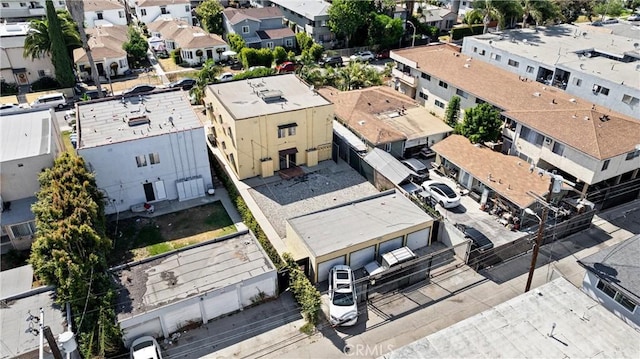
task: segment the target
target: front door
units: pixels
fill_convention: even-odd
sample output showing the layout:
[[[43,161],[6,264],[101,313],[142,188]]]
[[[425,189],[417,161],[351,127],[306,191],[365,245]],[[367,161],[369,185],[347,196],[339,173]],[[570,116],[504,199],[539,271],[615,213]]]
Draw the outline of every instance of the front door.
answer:
[[[96,67],[99,75],[101,76],[105,76],[104,64],[102,63],[96,63]]]
[[[24,85],[28,84],[28,80],[26,72],[21,72],[17,74],[18,84],[20,85]]]
[[[213,50],[211,49],[207,49],[206,51],[206,55],[207,59],[212,59],[213,57]]]
[[[143,185],[147,203],[155,200],[155,195],[153,185],[152,183],[146,183],[144,184]]]
[[[295,147],[290,149],[279,151],[279,169],[281,170],[290,168],[295,167],[297,166],[296,157],[297,150]]]

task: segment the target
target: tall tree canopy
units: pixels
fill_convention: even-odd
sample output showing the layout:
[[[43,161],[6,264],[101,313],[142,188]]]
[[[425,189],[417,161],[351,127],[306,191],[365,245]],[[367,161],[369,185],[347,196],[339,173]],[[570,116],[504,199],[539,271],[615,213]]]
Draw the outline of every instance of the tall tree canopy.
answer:
[[[107,256],[111,248],[111,242],[105,235],[104,203],[93,176],[86,168],[83,159],[65,151],[54,163],[53,167],[42,172],[39,177],[40,190],[37,194],[37,202],[31,207],[36,219],[36,238],[33,244],[29,261],[33,267],[36,277],[48,284],[56,287],[56,301],[60,304],[70,303],[74,321],[74,328],[78,334],[83,357],[103,356],[118,349],[120,345],[120,333],[115,321],[113,306],[115,302],[115,294],[107,272]]]
[[[223,32],[223,18],[222,14],[223,8],[218,0],[205,0],[196,7],[195,13],[202,27],[208,32],[221,35]]]
[[[373,1],[369,0],[354,1],[350,0],[334,0],[328,11],[329,15],[329,25],[332,32],[339,36],[344,36],[346,41],[346,47],[349,47],[349,43],[352,36],[363,26],[367,23],[368,15],[374,8]]]
[[[454,129],[457,125],[459,120],[460,110],[460,102],[461,100],[459,96],[455,95],[451,97],[451,98],[447,106],[445,113],[445,122]]]
[[[463,122],[458,124],[455,129],[455,132],[468,138],[472,143],[476,143],[496,141],[500,138],[501,134],[502,123],[499,112],[491,105],[487,103],[483,103],[471,108],[465,110]]]
[[[141,35],[133,26],[129,26],[128,33],[128,41],[122,44],[122,48],[126,51],[128,56],[134,59],[142,59],[146,58],[146,54],[149,46],[147,42]]]
[[[402,21],[401,19],[395,19],[383,14],[377,14],[372,12],[370,15],[370,21],[368,31],[368,42],[370,46],[377,45],[383,49],[388,49],[395,45],[403,34],[404,32]]]
[[[49,36],[49,21],[46,19],[34,19],[30,21],[30,29],[25,39],[23,57],[32,59],[41,58],[46,54],[51,54],[51,42]],[[57,15],[62,32],[63,40],[68,53],[82,45],[77,26],[72,19],[68,12],[62,10],[58,10]]]
[[[71,59],[65,41],[64,36],[58,15],[51,0],[46,0],[46,10],[48,25],[48,29],[49,39],[51,43],[51,55],[52,63],[55,69],[56,75],[56,80],[64,87],[73,87],[75,84],[75,77],[73,73],[73,68]]]

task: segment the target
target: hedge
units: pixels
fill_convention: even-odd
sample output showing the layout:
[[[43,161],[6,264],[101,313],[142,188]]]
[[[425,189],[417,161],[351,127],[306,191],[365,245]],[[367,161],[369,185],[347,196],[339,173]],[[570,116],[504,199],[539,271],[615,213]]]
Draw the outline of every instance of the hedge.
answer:
[[[461,39],[466,36],[482,34],[484,29],[484,24],[475,24],[470,27],[468,26],[464,26],[453,28],[450,33],[452,40],[456,41]]]
[[[283,256],[290,274],[289,283],[289,288],[300,306],[303,314],[308,323],[315,326],[317,324],[321,305],[321,297],[320,293],[314,285],[309,280],[289,254],[285,253]]]

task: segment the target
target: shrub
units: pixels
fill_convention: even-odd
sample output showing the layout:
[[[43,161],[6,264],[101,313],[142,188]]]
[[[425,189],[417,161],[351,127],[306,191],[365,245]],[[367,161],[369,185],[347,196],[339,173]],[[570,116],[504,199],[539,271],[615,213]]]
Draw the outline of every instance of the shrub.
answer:
[[[282,47],[281,46],[277,46],[273,51],[273,56],[275,60],[275,63],[278,65],[286,61],[288,56],[287,51]]]
[[[45,76],[37,80],[32,83],[31,88],[34,91],[39,91],[46,90],[57,89],[61,87],[57,80],[51,77]]]
[[[313,325],[317,324],[321,305],[321,298],[320,293],[299,268],[297,264],[289,254],[285,253],[283,256],[290,274],[289,283],[290,289],[299,305],[301,306],[302,313],[309,324]]]
[[[477,24],[470,27],[466,26],[456,27],[451,30],[451,36],[452,40],[459,40],[466,36],[482,34],[484,29],[484,24]]]
[[[178,48],[172,51],[171,52],[171,57],[174,62],[176,65],[180,65],[182,63],[181,54],[181,50],[182,49]]]
[[[258,69],[249,70],[239,73],[234,76],[234,80],[240,80],[253,78],[269,76],[275,74],[275,69],[271,68],[256,68]]]
[[[8,83],[4,81],[0,81],[0,92],[3,96],[10,95],[14,95],[18,94],[18,87],[16,83]]]

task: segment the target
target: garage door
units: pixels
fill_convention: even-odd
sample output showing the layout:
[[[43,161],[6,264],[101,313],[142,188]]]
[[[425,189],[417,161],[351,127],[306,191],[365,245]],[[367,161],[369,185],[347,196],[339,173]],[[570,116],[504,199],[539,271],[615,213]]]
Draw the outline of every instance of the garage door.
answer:
[[[343,256],[327,261],[318,264],[317,273],[317,281],[320,282],[328,280],[328,275],[331,268],[336,265],[345,264],[345,256]]]
[[[413,250],[427,246],[429,241],[430,233],[430,227],[422,230],[411,233],[407,236],[407,247]]]
[[[379,248],[378,256],[380,256],[391,251],[396,249],[402,247],[403,239],[403,237],[399,237],[394,239],[380,243]]]
[[[124,333],[123,338],[126,348],[137,338],[142,336],[149,335],[155,338],[162,337],[163,334],[159,317],[153,319],[130,327],[126,327],[127,324],[126,321],[121,322],[121,327]]]
[[[349,264],[352,270],[355,270],[364,267],[368,263],[375,259],[375,246],[371,246],[357,251],[352,252],[350,255]]]

